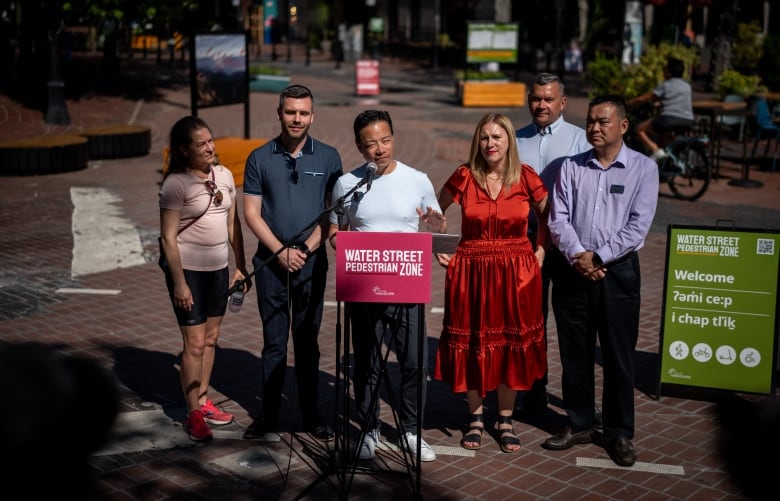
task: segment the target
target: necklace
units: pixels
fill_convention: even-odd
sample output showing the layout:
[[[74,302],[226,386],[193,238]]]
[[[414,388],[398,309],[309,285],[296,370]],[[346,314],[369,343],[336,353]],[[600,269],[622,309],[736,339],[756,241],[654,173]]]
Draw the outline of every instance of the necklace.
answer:
[[[488,184],[486,187],[489,195],[492,200],[496,200],[498,197],[503,187],[504,182],[502,178],[497,178],[493,179],[488,177],[488,181],[495,181],[491,184]]]

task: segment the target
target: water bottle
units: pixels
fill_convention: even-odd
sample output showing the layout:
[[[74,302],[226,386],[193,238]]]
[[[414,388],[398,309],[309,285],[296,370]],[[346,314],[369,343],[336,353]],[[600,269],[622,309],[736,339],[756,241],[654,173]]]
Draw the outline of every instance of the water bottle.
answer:
[[[241,290],[237,290],[232,293],[229,299],[229,310],[234,313],[239,312],[242,306],[244,298],[244,294]]]

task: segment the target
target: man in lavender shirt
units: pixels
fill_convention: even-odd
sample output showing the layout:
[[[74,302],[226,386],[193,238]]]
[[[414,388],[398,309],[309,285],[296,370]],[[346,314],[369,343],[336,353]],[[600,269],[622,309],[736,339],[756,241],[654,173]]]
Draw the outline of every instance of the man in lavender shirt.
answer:
[[[640,305],[640,270],[637,252],[643,245],[656,211],[658,192],[657,164],[649,158],[625,146],[622,138],[629,125],[625,101],[619,96],[600,96],[590,101],[585,132],[593,149],[564,160],[555,183],[549,225],[553,244],[558,249],[548,253],[547,259],[564,260],[563,266],[553,266],[552,306],[556,321],[562,369],[562,395],[568,423],[561,432],[547,439],[543,445],[550,450],[561,450],[593,441],[593,411],[595,400],[595,346],[598,337],[603,361],[603,442],[614,463],[630,467],[637,459],[632,441],[634,434],[634,376],[633,355],[638,337]]]

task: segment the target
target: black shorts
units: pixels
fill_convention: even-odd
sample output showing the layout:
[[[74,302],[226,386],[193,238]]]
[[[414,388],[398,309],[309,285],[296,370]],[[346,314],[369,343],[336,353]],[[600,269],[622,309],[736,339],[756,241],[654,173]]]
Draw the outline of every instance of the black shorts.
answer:
[[[671,116],[659,115],[652,120],[651,125],[653,130],[657,133],[663,133],[677,129],[684,128],[691,128],[694,120]]]
[[[164,267],[165,277],[170,298],[179,326],[191,326],[205,323],[208,317],[219,317],[224,316],[227,306],[228,298],[224,297],[229,288],[229,271],[227,267],[216,271],[200,271],[184,270],[185,279],[191,291],[194,304],[189,312],[176,306],[174,300],[174,287],[170,268]]]

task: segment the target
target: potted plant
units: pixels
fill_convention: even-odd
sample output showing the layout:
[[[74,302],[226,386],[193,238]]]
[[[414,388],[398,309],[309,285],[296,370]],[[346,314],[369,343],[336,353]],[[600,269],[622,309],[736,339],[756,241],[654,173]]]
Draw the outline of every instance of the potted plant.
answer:
[[[745,99],[767,90],[761,83],[759,75],[746,75],[732,69],[725,70],[718,78],[715,89],[718,95],[719,99],[724,100],[726,96],[733,95],[740,96]]]
[[[262,65],[255,65],[250,67],[249,73],[250,77],[249,83],[250,91],[279,93],[290,84],[290,76],[283,70],[274,66]]]

